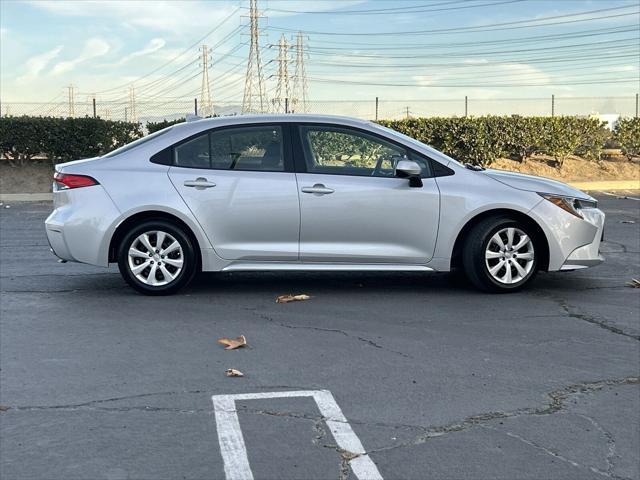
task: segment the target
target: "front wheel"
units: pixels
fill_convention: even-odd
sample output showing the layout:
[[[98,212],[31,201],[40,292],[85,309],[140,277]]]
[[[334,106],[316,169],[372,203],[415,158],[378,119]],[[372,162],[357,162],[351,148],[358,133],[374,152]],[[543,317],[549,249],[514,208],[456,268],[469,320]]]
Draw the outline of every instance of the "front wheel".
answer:
[[[478,288],[485,291],[498,292],[509,292],[516,291],[522,288],[532,280],[537,272],[539,250],[536,246],[536,239],[534,231],[527,225],[513,219],[502,217],[493,217],[485,220],[474,226],[467,236],[462,257],[465,271],[470,281]]]
[[[169,222],[162,220],[150,220],[135,226],[125,235],[120,244],[118,255],[118,264],[120,272],[127,283],[139,292],[149,295],[168,295],[176,292],[191,281],[196,271],[196,256],[193,244],[187,234],[179,227]]]

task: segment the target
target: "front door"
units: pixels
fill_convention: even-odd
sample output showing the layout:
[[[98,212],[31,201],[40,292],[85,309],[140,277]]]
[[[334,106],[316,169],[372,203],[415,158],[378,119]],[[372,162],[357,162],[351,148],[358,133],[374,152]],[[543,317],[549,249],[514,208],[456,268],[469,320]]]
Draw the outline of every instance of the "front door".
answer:
[[[399,159],[408,158],[422,164],[424,177],[429,177],[429,161],[399,145],[360,130],[342,126],[301,124],[298,128],[299,147],[296,155],[303,155],[306,173],[297,173],[301,207],[300,258],[305,263],[335,261],[357,263],[425,264],[433,256],[439,221],[439,191],[434,178],[423,178],[423,187],[410,188],[408,180],[394,177],[394,165]]]
[[[287,166],[285,151],[287,143],[284,139],[282,125],[261,125],[253,126],[239,126],[218,128],[201,134],[173,147],[173,165],[169,170],[170,179],[202,227],[220,257],[231,260],[294,261],[298,260],[299,220],[299,205],[295,174]]]

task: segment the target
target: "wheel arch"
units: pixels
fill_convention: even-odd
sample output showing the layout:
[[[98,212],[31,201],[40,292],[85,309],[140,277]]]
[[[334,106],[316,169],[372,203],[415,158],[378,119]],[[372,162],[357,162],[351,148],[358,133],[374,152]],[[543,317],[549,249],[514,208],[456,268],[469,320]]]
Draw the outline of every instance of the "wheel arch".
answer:
[[[123,220],[116,228],[111,237],[108,252],[108,260],[111,264],[117,262],[118,246],[128,231],[133,225],[150,220],[162,220],[171,222],[183,229],[185,233],[193,243],[196,254],[197,268],[201,270],[202,264],[202,255],[200,243],[192,228],[183,220],[177,216],[167,212],[158,210],[148,210],[135,213]]]
[[[516,210],[505,208],[500,208],[484,211],[469,219],[457,235],[452,252],[450,267],[454,269],[461,267],[462,263],[461,258],[462,249],[467,235],[475,225],[484,220],[491,217],[507,217],[522,222],[531,228],[535,233],[538,244],[542,246],[542,250],[539,262],[539,266],[540,270],[547,271],[549,264],[549,242],[544,231],[538,223],[531,217],[526,214]]]

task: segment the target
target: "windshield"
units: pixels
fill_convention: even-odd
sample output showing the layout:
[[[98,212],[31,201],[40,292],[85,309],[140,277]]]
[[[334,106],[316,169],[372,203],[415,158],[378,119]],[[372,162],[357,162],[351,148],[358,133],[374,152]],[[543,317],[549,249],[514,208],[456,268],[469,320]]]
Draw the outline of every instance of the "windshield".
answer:
[[[394,136],[399,136],[409,142],[423,146],[436,153],[444,159],[451,161],[459,165],[462,165],[462,163],[440,151],[435,149],[424,143],[419,141],[414,138],[390,128],[379,124],[375,124],[377,127],[387,131],[393,133]]]
[[[160,136],[170,131],[173,127],[169,127],[158,131],[136,140],[114,150],[108,153],[102,157],[107,158],[113,157],[126,152]]]

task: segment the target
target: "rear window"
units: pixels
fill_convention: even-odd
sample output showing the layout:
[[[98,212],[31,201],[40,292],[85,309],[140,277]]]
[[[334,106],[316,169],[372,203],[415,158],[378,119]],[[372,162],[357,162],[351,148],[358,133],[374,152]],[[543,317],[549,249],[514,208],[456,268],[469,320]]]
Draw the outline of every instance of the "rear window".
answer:
[[[172,128],[171,126],[136,140],[123,146],[116,149],[104,155],[103,157],[108,158],[116,156],[126,152],[132,149],[142,145],[152,140],[169,132]]]

